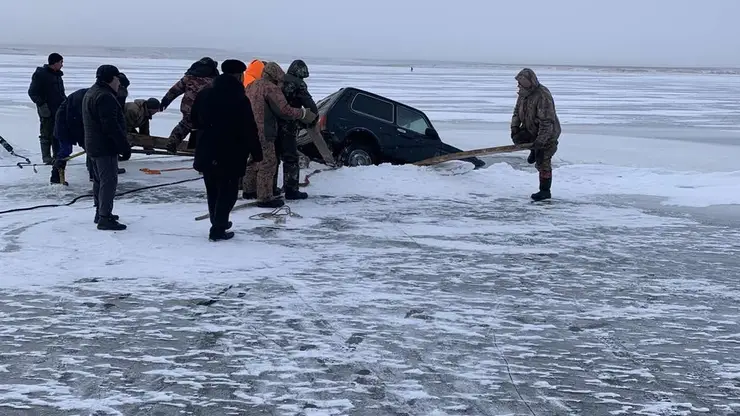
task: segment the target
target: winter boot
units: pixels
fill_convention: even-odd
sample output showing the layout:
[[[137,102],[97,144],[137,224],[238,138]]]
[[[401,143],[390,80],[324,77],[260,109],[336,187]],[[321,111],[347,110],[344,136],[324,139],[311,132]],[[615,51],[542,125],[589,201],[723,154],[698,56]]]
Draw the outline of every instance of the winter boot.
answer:
[[[211,241],[215,241],[228,240],[234,237],[235,233],[230,231],[212,230],[209,233],[209,240]]]
[[[257,195],[256,192],[250,192],[244,191],[242,194],[242,198],[245,199],[256,199]]]
[[[52,168],[51,171],[50,183],[53,184],[61,184],[61,180],[59,170],[55,168]],[[63,184],[65,186],[69,186],[68,182],[65,181]]]
[[[96,211],[94,219],[94,223],[97,224],[99,223],[100,219],[99,213]],[[113,214],[109,217],[115,221],[119,220],[119,216]]]
[[[291,189],[286,189],[285,194],[285,199],[290,200],[299,200],[306,199],[308,198],[308,194],[304,192],[302,192],[296,189],[295,190]]]
[[[536,160],[536,152],[535,150],[531,150],[529,155],[527,159],[527,163],[530,164],[534,164]]]
[[[118,168],[117,173],[119,175],[126,173],[126,169],[124,168]]]
[[[108,217],[100,216],[99,221],[97,225],[97,229],[100,230],[121,231],[126,229],[128,227],[125,225],[120,223],[115,219],[111,216]]]
[[[51,152],[51,144],[49,143],[41,143],[40,145],[42,157],[42,162],[47,165],[51,165],[53,162],[53,158]]]
[[[277,197],[281,195],[282,193],[282,188],[276,187],[274,187],[273,190],[273,196]]]
[[[274,199],[273,199],[262,201],[257,202],[257,207],[262,208],[279,208],[285,205],[285,203],[282,199],[276,198]]]
[[[535,193],[531,195],[531,199],[535,201],[540,201],[551,198],[551,188],[552,178],[540,178],[539,192]]]

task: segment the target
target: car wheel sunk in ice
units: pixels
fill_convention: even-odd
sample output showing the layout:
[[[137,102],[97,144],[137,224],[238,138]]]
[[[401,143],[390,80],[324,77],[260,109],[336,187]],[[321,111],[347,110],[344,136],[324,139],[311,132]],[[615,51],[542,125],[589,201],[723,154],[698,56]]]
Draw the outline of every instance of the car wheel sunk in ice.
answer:
[[[372,147],[365,143],[361,142],[354,142],[345,147],[341,153],[340,158],[342,162],[345,166],[368,166],[376,164],[376,156],[372,149]]]

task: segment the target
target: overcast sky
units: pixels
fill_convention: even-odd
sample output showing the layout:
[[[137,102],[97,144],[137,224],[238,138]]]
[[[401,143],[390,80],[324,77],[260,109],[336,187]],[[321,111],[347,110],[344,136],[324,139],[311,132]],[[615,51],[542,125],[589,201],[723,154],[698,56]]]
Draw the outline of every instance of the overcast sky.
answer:
[[[128,0],[107,4],[98,0],[0,0],[0,42],[6,44],[35,43],[119,46],[196,46],[319,57],[457,60],[471,60],[496,63],[543,64],[717,66],[740,66],[740,0],[358,0],[262,1],[240,0]]]

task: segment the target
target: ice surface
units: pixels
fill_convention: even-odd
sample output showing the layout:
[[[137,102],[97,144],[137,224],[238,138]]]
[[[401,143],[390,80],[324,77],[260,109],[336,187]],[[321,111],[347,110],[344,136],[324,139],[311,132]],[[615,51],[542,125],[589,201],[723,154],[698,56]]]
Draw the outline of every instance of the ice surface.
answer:
[[[342,169],[312,176],[308,200],[289,204],[298,215],[281,224],[248,218],[262,210],[250,209],[233,213],[236,239],[217,244],[206,241],[208,223],[192,220],[205,211],[203,184],[199,181],[129,195],[116,201],[116,211],[130,229],[115,234],[95,230],[89,198],[72,205],[0,215],[0,415],[75,414],[115,415],[156,414],[420,415],[637,414],[643,415],[732,414],[740,409],[739,263],[740,239],[740,144],[738,140],[740,77],[730,74],[629,73],[587,70],[535,69],[554,94],[564,130],[556,157],[552,204],[531,204],[527,197],[536,187],[536,173],[522,153],[486,158],[488,167],[478,170],[461,161],[431,167],[387,166]],[[343,86],[359,86],[425,109],[445,141],[465,149],[509,144],[507,123],[515,97],[513,69],[377,67],[366,63],[344,66],[311,63],[310,90],[319,98]],[[38,120],[25,92],[32,71],[44,56],[0,56],[0,133],[21,153],[38,162]],[[15,159],[0,149],[0,210],[67,201],[90,190],[82,157],[70,163],[68,189],[48,185],[49,167],[17,169]],[[89,85],[99,63],[115,63],[131,78],[130,98],[161,97],[189,65],[189,61],[64,56],[67,92]],[[199,176],[189,171],[147,176],[138,170],[190,166],[187,158],[133,156],[120,180],[120,191]],[[179,118],[178,102],[153,120],[153,133],[166,136]]]

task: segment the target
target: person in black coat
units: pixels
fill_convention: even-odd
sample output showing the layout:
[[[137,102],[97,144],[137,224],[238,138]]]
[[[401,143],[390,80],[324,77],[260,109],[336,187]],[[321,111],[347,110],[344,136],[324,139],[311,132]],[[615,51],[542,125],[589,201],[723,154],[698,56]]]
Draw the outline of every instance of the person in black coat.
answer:
[[[112,214],[113,204],[118,182],[118,157],[130,158],[131,148],[128,142],[123,111],[117,100],[117,93],[120,82],[118,76],[121,72],[113,65],[101,65],[96,72],[96,83],[88,90],[83,99],[82,106],[82,111],[86,152],[91,159],[94,177],[93,192],[96,208],[95,221],[99,230],[125,230],[126,226],[118,222],[118,216]]]
[[[66,98],[62,72],[63,58],[59,53],[51,53],[48,58],[48,63],[42,67],[37,67],[33,75],[28,91],[29,96],[36,106],[40,121],[40,133],[39,137],[43,163],[51,165],[58,150],[56,143],[53,138],[55,116],[58,109]]]
[[[262,161],[262,152],[256,124],[249,99],[245,95],[243,80],[246,64],[237,60],[225,60],[221,66],[222,74],[216,77],[211,85],[199,92],[192,106],[191,119],[197,137],[193,168],[203,174],[207,197],[211,226],[208,239],[214,241],[231,239],[235,234],[228,230],[231,226],[229,215],[238,198],[238,188],[240,179],[244,174],[249,156],[256,161]]]

